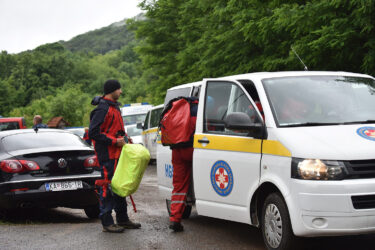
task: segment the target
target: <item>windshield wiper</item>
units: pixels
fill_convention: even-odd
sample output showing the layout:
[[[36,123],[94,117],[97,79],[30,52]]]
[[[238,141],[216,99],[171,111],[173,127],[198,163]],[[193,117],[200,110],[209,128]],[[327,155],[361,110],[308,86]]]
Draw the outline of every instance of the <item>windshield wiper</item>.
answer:
[[[362,124],[375,123],[375,120],[365,120],[363,121],[358,121],[346,122],[342,123],[346,125],[349,124]]]
[[[332,123],[316,122],[307,122],[305,123],[297,123],[291,124],[281,125],[281,127],[292,127],[309,126],[324,126],[339,125],[343,123],[336,123],[338,122]]]

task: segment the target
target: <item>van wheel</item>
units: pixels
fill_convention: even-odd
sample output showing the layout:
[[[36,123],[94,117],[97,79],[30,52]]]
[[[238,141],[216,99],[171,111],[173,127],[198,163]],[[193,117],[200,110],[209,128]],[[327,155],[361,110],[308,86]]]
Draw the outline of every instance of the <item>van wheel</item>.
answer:
[[[100,211],[99,206],[99,204],[94,205],[90,206],[84,208],[85,214],[86,214],[88,218],[92,219],[96,219],[99,218]]]
[[[288,210],[286,205],[282,197],[279,193],[270,193],[265,200],[262,211],[261,224],[262,233],[264,242],[267,248],[272,250],[277,249],[279,250],[284,249],[292,249],[295,243],[296,238],[292,231]]]
[[[182,219],[188,219],[190,216],[192,208],[192,205],[186,205],[182,216]],[[169,217],[171,213],[170,209],[171,201],[172,200],[166,199],[166,205],[168,213]]]

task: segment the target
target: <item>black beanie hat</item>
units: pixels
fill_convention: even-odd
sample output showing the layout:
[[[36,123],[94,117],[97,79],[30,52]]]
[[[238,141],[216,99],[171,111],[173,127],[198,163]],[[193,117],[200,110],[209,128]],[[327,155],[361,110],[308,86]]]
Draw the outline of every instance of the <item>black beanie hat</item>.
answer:
[[[107,80],[104,85],[104,95],[106,95],[115,91],[118,89],[122,88],[121,87],[120,83],[116,80]]]

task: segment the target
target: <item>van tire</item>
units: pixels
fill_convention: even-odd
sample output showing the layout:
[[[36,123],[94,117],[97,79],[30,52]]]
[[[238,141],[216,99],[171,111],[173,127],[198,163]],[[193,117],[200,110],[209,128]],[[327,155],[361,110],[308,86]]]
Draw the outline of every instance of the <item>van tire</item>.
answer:
[[[261,227],[263,239],[267,249],[277,250],[286,249],[293,249],[296,243],[296,238],[293,233],[291,226],[289,214],[286,204],[281,194],[277,193],[272,193],[267,196],[263,205],[261,219]]]
[[[182,216],[182,219],[188,219],[190,216],[192,208],[192,205],[186,205]],[[166,205],[168,213],[169,217],[171,213],[170,209],[171,201],[172,200],[166,199]]]

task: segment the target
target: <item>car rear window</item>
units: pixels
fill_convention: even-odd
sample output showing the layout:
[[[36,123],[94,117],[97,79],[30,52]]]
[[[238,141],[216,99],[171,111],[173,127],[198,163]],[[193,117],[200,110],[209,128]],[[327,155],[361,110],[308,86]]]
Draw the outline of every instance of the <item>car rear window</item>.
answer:
[[[79,146],[85,145],[83,141],[77,136],[73,134],[68,133],[54,132],[40,132],[38,133],[32,132],[30,133],[23,133],[11,135],[5,137],[1,140],[4,147],[5,151],[9,152],[11,151],[29,149],[37,148],[54,147]]]

